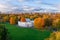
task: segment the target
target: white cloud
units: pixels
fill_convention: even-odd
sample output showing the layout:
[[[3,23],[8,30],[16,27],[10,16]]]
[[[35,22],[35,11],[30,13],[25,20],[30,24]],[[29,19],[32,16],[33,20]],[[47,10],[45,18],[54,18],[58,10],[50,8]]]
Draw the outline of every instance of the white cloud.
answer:
[[[35,9],[36,8],[24,8],[23,10],[27,11],[31,11]]]
[[[4,1],[11,1],[9,0],[1,0]]]
[[[7,6],[5,5],[0,4],[0,8],[7,8]]]
[[[60,10],[60,4],[57,4],[54,6]]]
[[[28,3],[24,3],[24,2],[27,2],[27,0],[15,0],[20,2],[21,6],[20,6],[16,3],[18,6],[14,6],[14,4],[12,4],[14,2],[14,0],[3,0],[3,1],[5,1],[5,4],[2,3],[0,3],[0,11],[12,11],[17,9],[21,9],[26,11],[31,11],[35,9],[38,9],[38,8],[43,8],[47,10],[50,10],[51,9],[51,10],[60,10],[60,4],[56,6],[53,7],[52,5],[46,5],[46,4],[42,4],[42,1],[40,0],[31,1],[32,3],[29,2]],[[11,4],[9,2],[11,2]],[[1,0],[2,1],[2,0]]]
[[[6,10],[8,7],[6,5],[0,4],[0,11],[6,11]]]
[[[19,8],[17,7],[12,7],[11,9],[13,10]]]
[[[36,8],[29,6],[26,5],[22,6],[23,10],[26,11],[31,11],[35,9]]]
[[[38,0],[33,3],[37,4],[41,4],[43,2],[40,0]]]
[[[16,9],[16,7],[14,7],[11,5],[0,4],[0,11],[4,12],[11,11],[13,10],[11,9]]]
[[[26,0],[17,0],[20,2],[24,2]]]

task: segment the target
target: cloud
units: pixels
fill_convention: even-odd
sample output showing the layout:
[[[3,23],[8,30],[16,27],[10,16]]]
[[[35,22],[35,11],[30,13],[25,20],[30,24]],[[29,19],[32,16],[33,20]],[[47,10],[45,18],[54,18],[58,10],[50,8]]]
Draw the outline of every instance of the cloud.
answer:
[[[43,2],[41,0],[37,0],[32,3],[36,4],[41,4]]]
[[[8,7],[8,6],[1,4],[0,5],[0,11],[5,11]]]
[[[0,8],[7,8],[7,6],[5,5],[0,4]]]
[[[19,2],[23,2],[23,0],[18,0]]]
[[[23,10],[27,11],[31,11],[35,9],[36,8],[29,7],[31,8],[24,8]]]
[[[60,4],[55,4],[57,5],[53,5],[60,10]]]
[[[59,7],[60,4],[56,6],[52,5],[48,3],[47,4],[42,2],[42,0],[1,0],[0,3],[0,11],[7,11],[5,12],[9,11],[20,10],[18,11],[25,10],[22,12],[27,11],[34,11],[32,10],[36,11],[35,9],[39,10],[38,11],[42,11],[39,9],[51,10],[60,10],[60,5]]]
[[[3,12],[12,11],[12,10],[17,8],[17,7],[10,5],[0,4],[0,11]]]
[[[20,2],[26,2],[26,0],[17,0]]]
[[[30,6],[24,5],[22,6],[22,10],[30,12],[28,11],[31,11],[35,9],[35,8]]]

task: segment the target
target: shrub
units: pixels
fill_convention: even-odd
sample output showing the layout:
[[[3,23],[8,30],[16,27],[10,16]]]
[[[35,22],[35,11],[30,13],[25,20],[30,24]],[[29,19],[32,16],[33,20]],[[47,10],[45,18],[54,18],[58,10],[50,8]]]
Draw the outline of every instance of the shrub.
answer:
[[[6,30],[5,25],[1,24],[0,25],[0,40],[7,40],[7,28]]]

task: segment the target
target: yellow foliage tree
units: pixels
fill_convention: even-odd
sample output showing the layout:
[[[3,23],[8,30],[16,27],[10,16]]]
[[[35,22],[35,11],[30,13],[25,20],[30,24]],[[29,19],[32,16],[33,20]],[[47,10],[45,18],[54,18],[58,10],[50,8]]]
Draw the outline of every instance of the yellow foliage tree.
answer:
[[[6,22],[10,19],[9,18],[8,16],[4,16],[3,19],[4,22]]]
[[[51,33],[51,36],[50,34],[49,38],[44,39],[47,40],[60,40],[60,31],[55,32]]]
[[[55,19],[57,20],[53,20],[52,25],[52,26],[56,28],[60,27],[60,19]]]

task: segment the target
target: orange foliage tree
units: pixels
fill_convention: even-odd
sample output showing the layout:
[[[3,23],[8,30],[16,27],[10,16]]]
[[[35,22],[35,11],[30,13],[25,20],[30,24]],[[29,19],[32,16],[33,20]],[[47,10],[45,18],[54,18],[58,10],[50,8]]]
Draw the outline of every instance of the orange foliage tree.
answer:
[[[14,17],[10,17],[10,24],[16,24],[16,19]]]
[[[37,17],[34,21],[34,27],[39,29],[42,28],[43,28],[44,24],[45,24],[44,19],[39,17],[38,19]]]
[[[22,16],[20,21],[22,22],[26,22],[26,19],[23,17]]]

